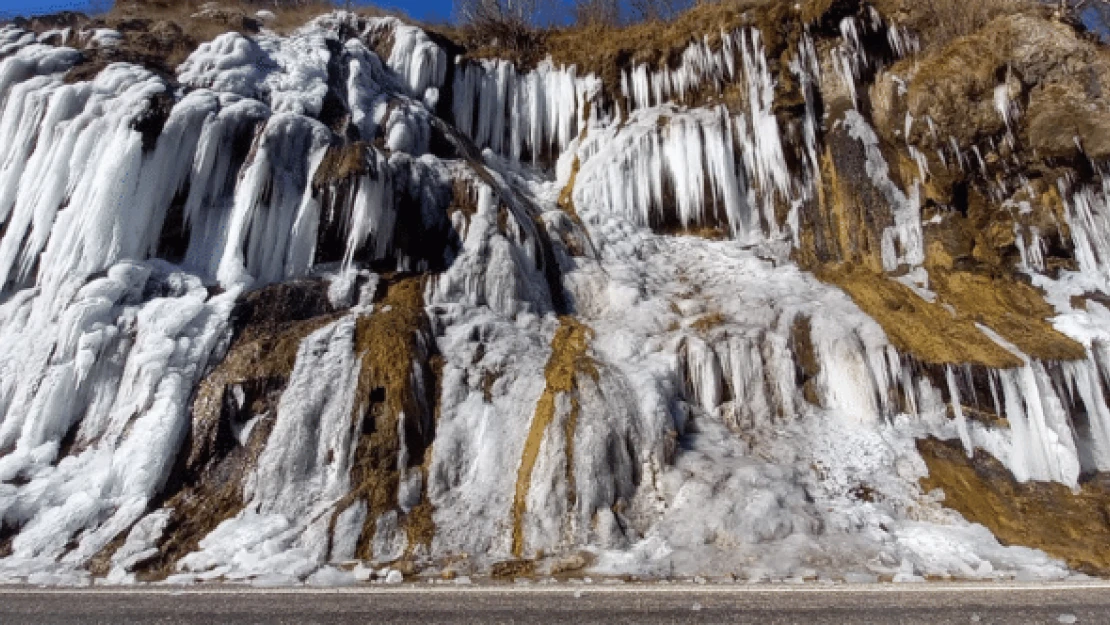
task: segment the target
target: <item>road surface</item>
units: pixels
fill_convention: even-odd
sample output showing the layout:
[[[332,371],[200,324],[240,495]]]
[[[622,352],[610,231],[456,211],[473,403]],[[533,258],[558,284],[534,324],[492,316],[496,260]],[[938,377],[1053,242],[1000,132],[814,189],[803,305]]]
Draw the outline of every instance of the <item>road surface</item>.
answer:
[[[61,590],[18,588],[0,589],[0,623],[233,623],[237,625],[252,623],[472,623],[481,622],[524,623],[760,623],[945,624],[1110,623],[1110,585],[1104,584],[867,586],[752,588],[730,586],[660,585],[597,586],[562,584],[550,587],[453,587],[413,585],[389,588],[322,590],[249,590],[221,587],[213,589]]]

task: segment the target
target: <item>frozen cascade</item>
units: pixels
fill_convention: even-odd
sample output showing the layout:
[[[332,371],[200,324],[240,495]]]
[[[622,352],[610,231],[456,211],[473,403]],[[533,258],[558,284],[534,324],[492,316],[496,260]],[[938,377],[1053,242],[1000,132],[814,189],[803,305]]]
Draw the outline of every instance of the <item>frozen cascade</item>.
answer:
[[[453,89],[453,115],[456,126],[477,145],[508,156],[516,161],[529,160],[534,164],[544,159],[553,161],[579,133],[579,129],[587,125],[586,111],[598,108],[586,106],[600,96],[601,80],[594,76],[578,77],[575,67],[557,67],[549,60],[542,62],[533,70],[521,75],[509,61],[484,59],[479,61],[457,61]]]
[[[1076,440],[1080,463],[1085,470],[1110,471],[1110,407],[1105,389],[1105,384],[1110,356],[1106,343],[1102,342],[1092,345],[1088,360],[1061,364],[1067,380],[1067,392],[1061,399],[1068,402],[1065,407],[1074,409],[1080,402],[1085,409],[1089,431],[1089,436]]]
[[[518,219],[511,220],[514,229],[507,233],[501,233],[498,228],[499,212],[507,198],[484,182],[476,181],[477,193],[477,210],[465,226],[461,253],[448,270],[431,281],[428,288],[428,302],[436,304],[460,304],[470,307],[487,307],[500,314],[511,318],[520,313],[544,314],[554,309],[551,293],[540,268],[541,251],[536,248],[537,235],[527,229],[536,227],[529,222]],[[520,207],[504,207],[510,211],[524,210]]]
[[[821,77],[820,63],[812,37],[807,31],[803,36],[799,46],[798,55],[791,63],[791,71],[800,82],[805,99],[805,115],[803,131],[805,156],[804,163],[804,176],[798,189],[804,200],[809,200],[821,176],[818,152],[818,130],[822,121],[818,119],[817,104]],[[795,243],[800,241],[799,225],[794,211],[794,218],[790,220],[791,234]]]
[[[312,196],[309,183],[316,168],[323,159],[330,137],[329,131],[317,121],[293,114],[279,114],[269,119],[255,149],[254,161],[242,172],[227,225],[227,236],[217,274],[222,284],[233,284],[256,277],[264,282],[273,282],[306,274],[311,267],[314,229],[308,230],[301,224],[318,222],[318,203]]]
[[[345,206],[351,206],[349,222],[347,229],[349,233],[343,258],[343,267],[348,268],[353,265],[355,253],[369,244],[372,258],[377,259],[385,258],[392,245],[392,235],[396,217],[393,211],[392,185],[388,165],[383,156],[375,149],[371,149],[372,162],[368,172],[359,178],[353,197],[337,197],[332,210],[340,211]],[[307,231],[314,232],[316,228],[308,224]]]
[[[1110,221],[1110,177],[1104,172],[1099,176],[1101,184],[1085,185],[1070,195],[1063,181],[1060,182],[1062,196],[1071,200],[1066,203],[1068,221],[1081,274],[1097,280],[1103,290],[1110,289]]]
[[[393,42],[387,63],[388,67],[400,77],[411,92],[431,107],[435,107],[439,97],[439,90],[445,82],[448,66],[447,53],[440,47],[421,29],[404,23],[392,17],[368,19],[363,35],[372,39],[388,38]]]
[[[924,262],[924,238],[921,221],[921,204],[919,183],[915,181],[907,194],[891,180],[889,166],[879,146],[879,140],[869,123],[855,110],[845,113],[845,122],[852,137],[863,144],[866,154],[866,170],[872,182],[890,204],[894,225],[885,229],[882,236],[882,257],[884,269],[890,273],[905,265],[912,269]]]
[[[298,581],[319,567],[328,558],[329,522],[339,500],[349,491],[350,469],[355,449],[355,433],[351,418],[360,368],[354,350],[355,316],[348,316],[311,334],[302,342],[290,380],[277,406],[275,423],[253,473],[247,476],[244,483],[244,510],[237,516],[222,523],[200,543],[200,549],[180,560],[179,570],[233,579],[265,574],[280,574]]]
[[[23,30],[11,24],[6,24],[0,27],[0,57],[6,56],[14,53],[21,48],[36,42],[36,38],[34,34]]]
[[[721,32],[718,40],[714,42],[707,33],[703,39],[693,42],[683,51],[676,69],[666,66],[655,70],[647,64],[640,64],[622,73],[621,91],[633,110],[661,105],[673,101],[681,102],[690,94],[705,87],[708,82],[718,95],[726,84],[733,81],[736,75],[736,51],[744,47],[744,37],[742,29],[731,32]]]
[[[655,475],[656,489],[642,485],[621,522],[636,529],[630,548],[605,550],[598,568],[611,573],[691,567],[728,566],[731,557],[747,558],[770,577],[804,552],[782,547],[785,536],[835,552],[874,549],[856,541],[872,523],[898,522],[878,511],[856,514],[835,501],[869,466],[871,484],[897,482],[896,474],[920,471],[900,456],[915,453],[892,432],[909,427],[955,438],[955,426],[945,417],[943,395],[925,379],[911,375],[876,324],[859,312],[843,294],[823,286],[792,268],[778,268],[728,244],[689,238],[646,238],[632,244],[616,216],[587,222],[601,255],[595,268],[588,262],[581,272],[604,272],[609,303],[598,310],[590,325],[596,330],[595,358],[621,371],[639,399],[639,415],[668,414],[680,434],[694,421],[697,434],[686,438],[673,470],[650,452],[642,456],[643,472]],[[882,548],[929,571],[951,566],[976,570],[985,559],[996,565],[1010,557],[970,544],[971,534],[958,539],[965,555],[935,553],[916,538],[934,530],[910,523],[895,532],[900,538]],[[803,505],[796,474],[763,465],[757,460],[801,445],[831,472],[814,492],[828,513],[816,516]],[[797,367],[791,348],[791,328],[798,318],[808,318],[822,377],[816,382],[821,409],[802,399],[793,377]],[[721,319],[704,341],[679,321],[684,315],[708,314]],[[889,391],[895,387],[914,399],[914,420],[908,420]],[[666,456],[666,440],[650,428],[642,430],[647,449]],[[690,405],[666,407],[677,382],[689,388]],[[760,441],[767,431],[794,432],[784,449]],[[732,448],[726,428],[753,433],[740,448]],[[654,519],[658,497],[667,503],[659,521],[638,525],[645,514]],[[721,540],[738,550],[728,557],[708,546]],[[687,289],[678,275],[696,281],[698,289]],[[582,275],[581,289],[597,288]],[[845,460],[853,469],[842,473]]]
[[[7,347],[0,359],[0,447],[9,451],[0,462],[0,522],[22,529],[12,544],[12,556],[0,562],[0,576],[59,567],[55,560],[64,553],[67,566],[80,565],[144,514],[148,503],[161,489],[188,428],[190,397],[209,361],[226,339],[227,318],[239,291],[229,291],[212,299],[199,280],[160,262],[145,264],[122,262],[110,268],[106,276],[84,285],[56,318],[36,311],[47,297],[24,292],[0,306],[0,342]],[[60,459],[60,443],[75,427],[75,453]],[[27,484],[18,488],[9,482],[20,476]],[[66,546],[73,539],[78,546],[73,550]]]
[[[673,197],[678,224],[683,228],[719,225],[738,238],[747,238],[753,229],[759,233],[759,222],[755,221],[748,203],[745,174],[735,156],[734,128],[743,124],[743,118],[733,120],[724,108],[706,109],[681,113],[668,107],[637,112],[621,127],[610,127],[591,133],[578,150],[581,166],[575,191],[575,203],[585,211],[596,210],[623,217],[644,226],[662,224],[672,217],[663,211]]]
[[[671,116],[646,109],[650,104],[669,112],[664,104],[711,80],[718,90],[742,74],[748,86],[748,116],[727,122],[723,128],[704,130],[706,146],[719,146],[702,179],[698,174],[700,131],[675,129],[678,136],[668,137],[669,164],[681,168],[678,150],[688,150],[683,159],[693,161],[689,171],[696,177],[688,183],[680,175],[673,178],[692,194],[679,197],[682,226],[706,221],[693,219],[690,207],[721,203],[733,234],[747,233],[752,224],[739,194],[748,190],[729,181],[734,140],[761,204],[763,229],[777,236],[780,228],[774,213],[775,201],[790,201],[795,186],[787,167],[779,125],[773,111],[774,89],[759,31],[744,29],[721,34],[720,49],[714,52],[708,40],[693,43],[684,54],[679,69],[651,72],[642,64],[623,77],[622,90],[632,103],[634,119],[665,119]],[[589,120],[580,119],[586,109],[597,115],[602,83],[594,76],[578,79],[573,68],[556,70],[549,60],[522,76],[511,63],[500,59],[462,62],[456,69],[453,112],[457,126],[481,147],[488,147],[517,161],[528,157],[534,165],[544,154],[559,155]],[[646,217],[650,203],[659,204],[663,190],[657,182],[652,189],[636,191],[637,197],[623,206]],[[713,201],[703,202],[699,179],[715,180]],[[735,138],[721,135],[732,128]],[[610,133],[621,130],[610,125],[605,128]]]
[[[758,30],[744,31],[741,41],[741,50],[743,54],[743,66],[748,88],[749,125],[737,124],[736,130],[744,160],[751,180],[760,195],[765,231],[774,237],[779,234],[779,222],[775,215],[775,200],[789,201],[792,197],[790,172],[786,164],[779,124],[774,112],[775,87],[769,71],[761,34]]]
[[[59,567],[53,560],[63,553],[67,566],[80,566],[145,513],[148,501],[160,490],[187,429],[191,393],[227,338],[227,319],[242,281],[272,281],[309,272],[320,209],[308,185],[330,139],[320,123],[300,115],[318,113],[323,92],[302,88],[316,79],[326,89],[327,48],[322,37],[254,42],[229,34],[203,49],[182,68],[182,78],[198,84],[171,109],[156,142],[150,144],[135,127],[152,112],[152,100],[167,93],[165,82],[146,71],[126,64],[112,65],[89,83],[63,84],[60,75],[78,59],[73,50],[30,45],[0,61],[0,136],[5,137],[0,172],[3,274],[7,288],[0,307],[0,342],[6,346],[0,364],[0,475],[0,516],[5,526],[22,528],[11,555],[0,567],[5,575]],[[389,248],[389,178],[365,179],[352,203],[346,259],[374,239],[373,247]],[[156,252],[169,206],[180,198],[189,240],[183,264],[200,275],[195,277],[159,261],[137,262]],[[231,289],[211,299],[203,282],[219,275]],[[62,440],[73,435],[78,453],[63,458]],[[86,280],[101,271],[106,277]]]
[[[264,101],[276,113],[288,112],[311,116],[319,116],[327,91],[329,54],[323,33],[315,32],[287,38],[266,36],[251,39],[237,33],[228,33],[200,46],[178,69],[178,78],[184,85]]]
[[[1032,363],[1018,370],[1000,372],[999,376],[1005,399],[1005,414],[1011,425],[1013,450],[1006,465],[1020,482],[1034,479],[1044,481],[1056,481],[1072,486],[1077,484],[1081,468],[1071,428],[1061,402],[1049,384],[1049,379],[1042,366],[1037,363]]]
[[[1012,428],[991,428],[963,413],[961,399],[978,402],[968,369],[931,370],[901,354],[849,297],[768,250],[768,241],[800,240],[797,212],[819,184],[818,48],[807,34],[792,67],[807,98],[804,125],[790,126],[775,116],[775,77],[759,31],[745,29],[691,42],[674,68],[627,67],[621,87],[631,111],[604,107],[601,80],[546,61],[527,73],[499,60],[456,61],[451,101],[437,105],[448,71],[446,54],[426,33],[392,18],[364,21],[336,12],[288,36],[225,34],[199,48],[178,70],[179,89],[138,66],[115,63],[89,82],[65,83],[77,51],[40,45],[13,28],[0,29],[0,521],[17,532],[0,567],[0,580],[83,578],[80,569],[117,538],[126,540],[111,559],[113,581],[128,581],[136,564],[158,550],[171,509],[150,510],[188,433],[192,393],[232,340],[232,308],[247,289],[309,276],[331,276],[355,311],[338,312],[301,341],[267,441],[242,483],[244,506],[177,562],[178,581],[248,579],[287,583],[346,579],[327,562],[353,558],[364,527],[374,527],[373,558],[472,556],[481,566],[508,557],[591,549],[602,573],[742,572],[756,579],[856,571],[917,575],[1061,577],[1066,568],[1038,552],[1002,547],[986,530],[945,512],[918,488],[925,470],[914,439],[931,435],[989,451],[1022,480],[1054,480],[1074,486],[1081,471],[1110,470],[1109,342],[1085,327],[1088,360],[986,372],[998,413]],[[431,327],[442,366],[436,434],[421,470],[411,470],[401,424],[396,507],[374,518],[364,501],[347,506],[358,428],[351,423],[362,364],[354,348],[357,315],[385,313],[368,301],[394,278],[370,273],[367,262],[428,275],[416,314]],[[886,270],[923,264],[919,190],[897,188],[867,118],[851,110],[843,122],[865,149],[867,175],[893,209],[895,225],[882,235]],[[1081,273],[1060,279],[1069,296],[1105,273],[1106,191],[1091,187],[1066,197]],[[573,320],[583,358],[557,393],[548,368],[568,349],[557,340]],[[742,81],[743,108],[678,106],[694,96]],[[436,529],[428,544],[412,545],[400,522],[426,501]],[[861,35],[885,28],[866,18],[844,26],[843,39],[864,52]],[[1099,312],[1094,302],[1087,317],[1059,305],[1061,330],[1075,334]],[[662,236],[651,230],[717,228],[736,240]],[[1022,245],[1026,268],[1038,271],[1039,233]],[[458,131],[485,152],[475,152],[434,116],[449,108]],[[889,45],[900,54],[913,48],[912,37],[888,27]],[[319,120],[333,95],[345,110],[337,119]],[[444,158],[432,134],[463,148]],[[573,173],[572,211],[558,210]],[[852,493],[865,486],[881,496],[864,504]]]

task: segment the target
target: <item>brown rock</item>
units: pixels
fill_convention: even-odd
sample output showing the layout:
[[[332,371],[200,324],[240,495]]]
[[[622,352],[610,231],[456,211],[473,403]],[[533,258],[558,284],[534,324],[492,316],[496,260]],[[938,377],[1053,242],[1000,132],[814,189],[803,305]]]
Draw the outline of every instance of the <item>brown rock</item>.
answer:
[[[984,525],[1003,543],[1037,548],[1066,561],[1072,568],[1095,575],[1110,575],[1110,523],[1107,512],[1110,501],[1110,477],[1098,476],[1082,484],[1077,493],[1062,484],[1034,482],[1019,483],[1001,463],[980,449],[969,459],[959,442],[946,442],[931,438],[918,441],[918,448],[928,466],[929,475],[920,482],[925,490],[940,489],[944,494],[944,505],[961,513],[967,520]]]

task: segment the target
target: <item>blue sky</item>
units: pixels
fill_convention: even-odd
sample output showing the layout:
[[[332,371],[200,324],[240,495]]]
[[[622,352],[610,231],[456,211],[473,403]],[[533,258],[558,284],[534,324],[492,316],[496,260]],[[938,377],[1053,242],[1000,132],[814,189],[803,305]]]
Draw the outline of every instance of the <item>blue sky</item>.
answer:
[[[89,5],[89,0],[0,0],[0,15],[27,15],[48,13],[66,10],[86,11]],[[419,19],[443,21],[451,17],[452,0],[381,0],[373,3],[377,5],[400,9]]]

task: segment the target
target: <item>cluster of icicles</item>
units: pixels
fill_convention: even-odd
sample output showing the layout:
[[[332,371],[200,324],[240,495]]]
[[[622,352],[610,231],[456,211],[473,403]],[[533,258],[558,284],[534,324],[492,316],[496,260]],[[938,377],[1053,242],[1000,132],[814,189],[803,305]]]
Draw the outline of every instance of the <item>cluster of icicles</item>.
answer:
[[[294,37],[223,35],[201,46],[179,69],[182,95],[154,73],[127,63],[111,64],[90,81],[67,84],[63,75],[82,60],[78,50],[41,44],[36,37],[11,27],[0,29],[0,374],[0,525],[19,529],[0,574],[35,573],[49,583],[55,570],[80,566],[128,527],[132,540],[117,552],[116,563],[145,559],[168,519],[163,512],[147,516],[149,503],[162,489],[188,432],[191,400],[199,383],[228,346],[231,308],[246,289],[308,275],[315,270],[319,230],[336,223],[346,240],[339,274],[351,274],[356,251],[372,259],[392,258],[402,270],[422,268],[392,244],[396,192],[439,205],[446,178],[437,164],[420,158],[427,148],[430,111],[446,73],[445,53],[421,31],[389,19],[371,22],[373,30],[392,29],[394,52],[384,63],[361,39],[350,39],[342,50],[344,84],[330,84],[327,30],[344,17],[336,14]],[[392,158],[375,148],[365,150],[366,165],[343,180],[313,181],[332,143],[332,131],[318,120],[329,88],[340,92],[356,133],[368,141],[383,135]],[[336,370],[330,391],[316,384],[320,366],[294,371],[291,385],[308,390],[289,394],[281,410],[288,415],[349,412],[357,364],[334,358],[319,364]],[[282,509],[244,530],[267,541],[276,518],[294,519],[332,491],[284,499],[268,477],[253,487],[264,511]],[[175,99],[154,142],[136,129],[154,115],[154,97]],[[351,319],[314,339],[325,344],[351,338]],[[325,466],[321,459],[287,481],[316,479]],[[442,211],[426,210],[424,227],[447,227]],[[338,289],[336,305],[357,303],[360,295]],[[112,46],[118,39],[99,34],[88,45]],[[180,231],[172,252],[163,252],[172,230]],[[341,195],[342,207],[324,202]],[[273,561],[258,570],[281,569]]]

